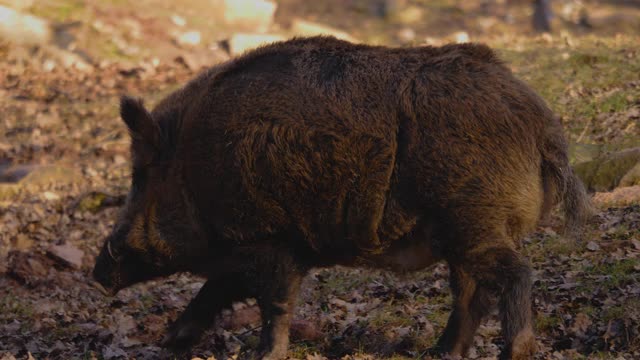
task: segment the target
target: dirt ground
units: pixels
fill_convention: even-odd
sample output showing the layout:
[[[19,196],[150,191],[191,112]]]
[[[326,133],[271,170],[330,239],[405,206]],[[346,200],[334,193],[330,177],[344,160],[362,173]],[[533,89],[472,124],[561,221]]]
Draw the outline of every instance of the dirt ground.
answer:
[[[116,297],[106,298],[90,284],[90,273],[100,245],[113,224],[130,176],[127,131],[117,115],[118,96],[126,93],[143,97],[150,106],[208,65],[229,59],[224,42],[238,30],[217,22],[209,0],[141,0],[133,5],[123,0],[41,0],[22,10],[47,19],[58,26],[54,45],[28,47],[0,41],[0,279],[0,359],[101,359],[126,358],[147,359],[234,358],[246,356],[257,345],[260,328],[254,301],[235,305],[189,353],[173,354],[158,345],[169,322],[174,319],[203,284],[202,280],[183,273],[121,291]],[[540,35],[531,31],[531,9],[527,1],[397,1],[399,11],[385,14],[376,0],[280,0],[271,31],[291,36],[289,28],[296,17],[342,29],[360,41],[397,46],[439,44],[459,40],[482,41],[494,47],[516,73],[538,91],[561,117],[574,149],[620,149],[640,146],[640,5],[634,1],[554,1],[553,33]],[[561,237],[561,220],[556,214],[523,242],[523,251],[533,263],[535,322],[540,349],[538,359],[640,359],[640,204],[638,198],[598,205],[598,213],[590,222],[580,243]],[[430,270],[402,277],[378,271],[335,268],[317,270],[305,280],[295,315],[289,357],[301,359],[422,359],[444,326],[451,306],[446,265],[439,265]],[[495,313],[480,326],[469,359],[494,359],[502,345]],[[82,64],[66,66],[57,51],[62,46],[82,60]],[[191,29],[202,34],[196,45],[181,44],[175,39]]]

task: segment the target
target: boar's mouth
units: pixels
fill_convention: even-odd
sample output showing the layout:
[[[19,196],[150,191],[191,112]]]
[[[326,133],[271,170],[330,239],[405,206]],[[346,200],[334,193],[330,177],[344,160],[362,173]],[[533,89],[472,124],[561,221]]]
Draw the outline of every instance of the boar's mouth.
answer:
[[[111,297],[115,296],[123,287],[118,285],[117,283],[112,283],[105,281],[94,272],[93,276],[93,280],[90,281],[90,284],[95,288],[101,292],[104,296]]]
[[[111,247],[111,241],[107,241],[102,251],[96,260],[92,275],[93,277],[92,285],[102,293],[107,296],[114,296],[122,287],[120,283],[122,282],[117,270],[121,261],[114,253]]]

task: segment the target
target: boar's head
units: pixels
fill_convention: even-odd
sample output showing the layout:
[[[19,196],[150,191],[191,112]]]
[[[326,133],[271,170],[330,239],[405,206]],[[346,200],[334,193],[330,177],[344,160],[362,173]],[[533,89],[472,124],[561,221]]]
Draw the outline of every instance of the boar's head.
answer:
[[[190,201],[181,180],[179,162],[173,160],[175,149],[169,133],[144,107],[141,101],[128,97],[123,97],[120,106],[121,117],[127,126],[131,135],[132,175],[132,184],[126,203],[112,232],[106,239],[94,267],[93,276],[99,285],[110,294],[114,294],[121,289],[143,281],[185,270],[183,265],[186,261],[185,249],[189,247],[193,248],[202,238]],[[169,124],[178,122],[174,118]]]

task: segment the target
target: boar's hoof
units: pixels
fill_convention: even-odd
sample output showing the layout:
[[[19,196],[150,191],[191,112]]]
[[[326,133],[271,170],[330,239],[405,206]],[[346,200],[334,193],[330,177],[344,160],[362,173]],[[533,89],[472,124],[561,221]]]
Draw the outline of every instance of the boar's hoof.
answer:
[[[202,329],[195,323],[181,324],[178,322],[172,325],[162,341],[162,346],[168,348],[178,350],[187,348],[197,340],[202,333]]]
[[[526,360],[533,359],[536,352],[537,352],[538,348],[534,333],[529,329],[524,329],[516,336],[511,345],[506,347],[504,351],[500,355],[500,360]]]

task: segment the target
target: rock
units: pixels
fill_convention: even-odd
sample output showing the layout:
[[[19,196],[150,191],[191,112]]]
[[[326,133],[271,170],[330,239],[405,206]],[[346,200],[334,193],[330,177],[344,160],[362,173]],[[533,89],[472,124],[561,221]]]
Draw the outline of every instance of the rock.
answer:
[[[83,251],[72,245],[68,244],[62,245],[55,245],[51,247],[46,252],[57,261],[66,266],[78,269],[82,266],[82,259],[84,255]]]
[[[589,241],[586,246],[587,249],[591,251],[596,251],[600,250],[600,246],[596,243],[593,241]]]
[[[593,203],[602,207],[618,207],[627,206],[635,204],[640,204],[640,186],[625,187],[620,187],[615,189],[611,192],[598,192],[593,197]]]
[[[5,6],[0,6],[0,38],[6,39],[10,42],[22,45],[40,45],[48,43],[52,37],[52,31],[49,24],[46,20],[14,10]]]
[[[55,165],[26,165],[13,165],[0,167],[0,201],[10,200],[14,199],[22,193],[38,193],[45,188],[54,185],[67,185],[84,180],[76,169]]]
[[[240,31],[254,32],[263,33],[268,31],[272,23],[277,6],[276,2],[264,0],[224,0],[224,20],[227,25],[231,26]]]
[[[640,185],[640,162],[639,162],[625,174],[620,181],[619,184],[620,187],[627,187],[636,185]]]
[[[136,323],[135,319],[131,316],[120,312],[116,312],[114,319],[114,323],[116,324],[115,333],[123,336],[129,333],[136,328]]]
[[[16,182],[23,187],[37,187],[61,183],[66,184],[71,183],[81,178],[80,173],[75,169],[63,166],[53,165],[16,165],[6,168],[0,175],[0,182]]]
[[[18,165],[16,166],[7,166],[0,169],[0,183],[16,183],[26,176],[32,171],[38,167],[35,165]]]
[[[201,35],[199,31],[186,31],[188,32],[181,33],[177,36],[175,40],[177,44],[184,47],[195,46],[199,45],[201,42]]]
[[[593,191],[609,191],[620,185],[622,180],[640,161],[640,147],[638,147],[600,156],[591,161],[581,163],[574,166],[574,170],[584,183],[588,190]],[[633,173],[625,179],[625,183],[632,181]]]
[[[345,40],[351,42],[357,42],[357,40],[349,34],[341,30],[330,27],[325,25],[312,22],[300,19],[293,19],[291,27],[292,32],[296,35],[305,36],[328,35],[333,36],[339,39]]]
[[[569,144],[569,155],[571,164],[576,164],[585,162],[593,160],[606,152],[606,150],[603,145],[597,144]]]
[[[229,54],[233,55],[237,55],[241,54],[246,51],[263,45],[275,42],[286,40],[283,36],[272,34],[257,34],[241,33],[237,33],[232,36],[228,41]]]
[[[173,23],[178,26],[183,27],[186,25],[186,20],[182,17],[178,15],[175,14],[170,17],[170,18]]]
[[[463,31],[462,31],[454,33],[452,36],[451,36],[456,43],[465,43],[469,42],[470,39],[468,33]]]
[[[51,201],[55,201],[60,199],[60,196],[54,192],[46,191],[41,195],[43,196],[45,200]]]

